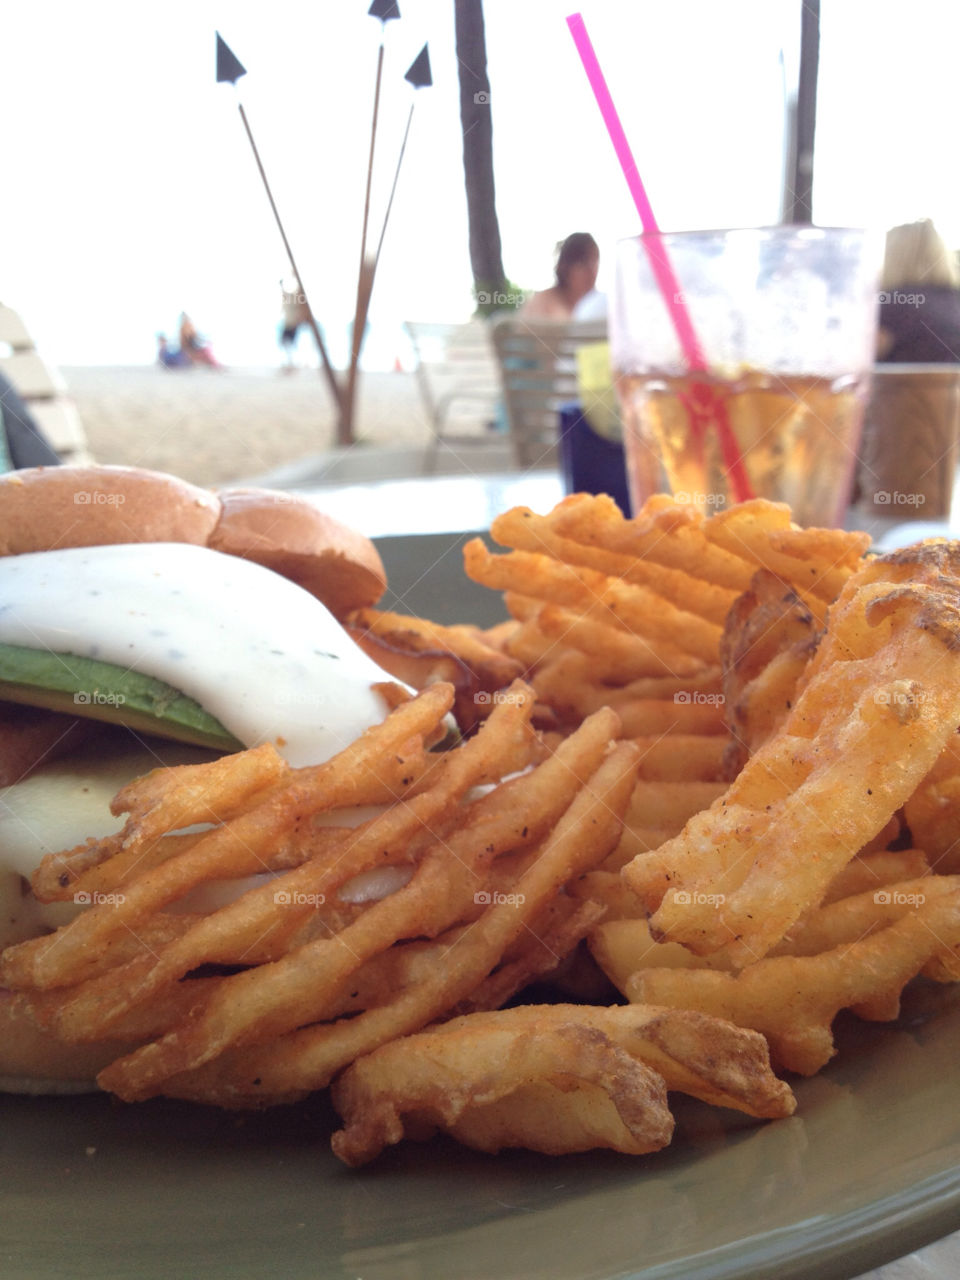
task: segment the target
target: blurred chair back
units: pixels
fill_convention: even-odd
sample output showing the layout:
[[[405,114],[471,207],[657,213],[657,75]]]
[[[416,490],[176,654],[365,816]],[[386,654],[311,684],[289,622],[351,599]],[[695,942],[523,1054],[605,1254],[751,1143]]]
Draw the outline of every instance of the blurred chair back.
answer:
[[[15,310],[0,303],[0,370],[20,396],[36,425],[63,462],[81,464],[93,461],[84,429],[77,409],[67,393],[67,387],[58,369],[48,364],[36,350],[34,342],[21,318]]]
[[[407,321],[404,326],[410,338],[417,361],[416,372],[423,408],[431,429],[434,449],[440,443],[470,444],[489,440],[489,432],[496,420],[499,391],[497,372],[488,324],[480,319],[461,324]]]
[[[606,321],[568,322],[525,321],[519,317],[510,317],[495,322],[492,329],[512,445],[517,463],[523,467],[556,467],[559,459],[559,414],[562,406],[578,399],[576,352],[578,347],[589,342],[606,341]]]
[[[880,364],[875,367],[865,413],[858,474],[861,502],[875,514],[894,516],[907,520],[949,518],[960,451],[960,364]]]

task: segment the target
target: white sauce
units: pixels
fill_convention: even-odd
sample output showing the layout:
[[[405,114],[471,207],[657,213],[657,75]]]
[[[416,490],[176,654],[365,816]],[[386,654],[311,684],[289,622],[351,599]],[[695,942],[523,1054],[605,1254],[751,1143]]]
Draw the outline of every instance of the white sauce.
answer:
[[[270,741],[295,766],[324,762],[386,716],[386,706],[370,685],[390,678],[355,645],[340,625],[317,599],[285,578],[257,564],[199,546],[177,543],[138,544],[77,548],[0,558],[0,641],[111,662],[163,680],[192,697],[248,747]]]
[[[0,641],[104,660],[166,681],[192,697],[248,747],[270,740],[294,766],[322,763],[386,716],[387,707],[370,685],[392,678],[370,661],[316,597],[262,566],[201,547],[178,543],[123,545],[72,549],[0,558]],[[0,790],[0,947],[67,921],[83,905],[71,903],[41,904],[21,889],[44,856],[117,831],[122,822],[108,811],[111,798],[129,780],[156,767],[215,758],[216,753],[160,740],[135,748],[120,739],[48,765],[25,782]],[[259,882],[259,877],[203,887],[182,908],[213,910]],[[365,808],[318,817],[316,825],[360,823],[378,810]],[[362,886],[368,897],[375,886]]]

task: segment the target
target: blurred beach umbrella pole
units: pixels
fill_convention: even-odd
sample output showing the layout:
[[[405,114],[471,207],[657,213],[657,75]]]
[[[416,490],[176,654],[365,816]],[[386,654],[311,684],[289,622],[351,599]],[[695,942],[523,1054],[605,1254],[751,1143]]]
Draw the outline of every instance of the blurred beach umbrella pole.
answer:
[[[310,305],[298,267],[276,204],[242,103],[238,100],[238,109],[272,210],[289,260],[292,272],[296,279],[307,311],[308,323],[313,334],[330,389],[338,409],[339,422],[342,427],[344,412],[344,396],[324,343],[322,335]],[[246,74],[246,70],[217,31],[216,75],[217,83],[228,82],[236,86],[237,80]]]
[[[386,23],[402,17],[396,0],[373,0],[367,14],[381,21],[381,36],[377,59],[369,154],[361,238],[360,260],[352,334],[350,359],[340,423],[338,429],[338,443],[342,445],[352,443],[356,386],[367,311],[372,290],[374,267],[373,259],[367,256],[366,244],[369,221],[369,213],[385,45]]]

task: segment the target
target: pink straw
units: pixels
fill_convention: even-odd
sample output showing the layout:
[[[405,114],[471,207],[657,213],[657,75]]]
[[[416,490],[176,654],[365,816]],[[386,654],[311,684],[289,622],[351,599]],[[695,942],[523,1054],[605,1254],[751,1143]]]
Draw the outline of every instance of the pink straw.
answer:
[[[708,369],[707,361],[684,302],[682,291],[663,243],[652,238],[659,235],[659,227],[641,179],[618,114],[581,14],[568,15],[566,20],[640,218],[645,235],[643,242],[653,271],[688,365],[691,371],[704,372]],[[716,398],[717,425],[721,447],[735,494],[740,501],[752,496],[752,489],[722,402]]]

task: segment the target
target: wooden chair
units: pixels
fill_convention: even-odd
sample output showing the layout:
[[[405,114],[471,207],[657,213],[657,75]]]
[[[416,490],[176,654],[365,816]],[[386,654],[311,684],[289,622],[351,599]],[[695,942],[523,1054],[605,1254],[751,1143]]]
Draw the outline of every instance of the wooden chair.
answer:
[[[20,316],[11,308],[0,304],[0,350],[6,348],[6,354],[0,354],[0,368],[25,403],[37,425],[52,447],[65,463],[85,464],[93,461],[80,417],[60,373],[40,356],[30,335]]]
[[[876,364],[867,402],[859,451],[858,484],[861,501],[874,515],[896,517],[902,520],[931,520],[948,517],[960,458],[960,364],[892,364]]]
[[[441,444],[471,445],[488,443],[496,421],[499,399],[499,382],[487,321],[475,320],[464,324],[450,324],[407,321],[404,326],[410,338],[417,361],[416,371],[422,404],[432,432],[428,461]]]
[[[605,321],[575,322],[526,322],[517,316],[495,321],[492,331],[511,438],[517,464],[523,467],[556,467],[559,461],[558,426],[560,406],[578,399],[576,351],[583,343],[606,340]]]

